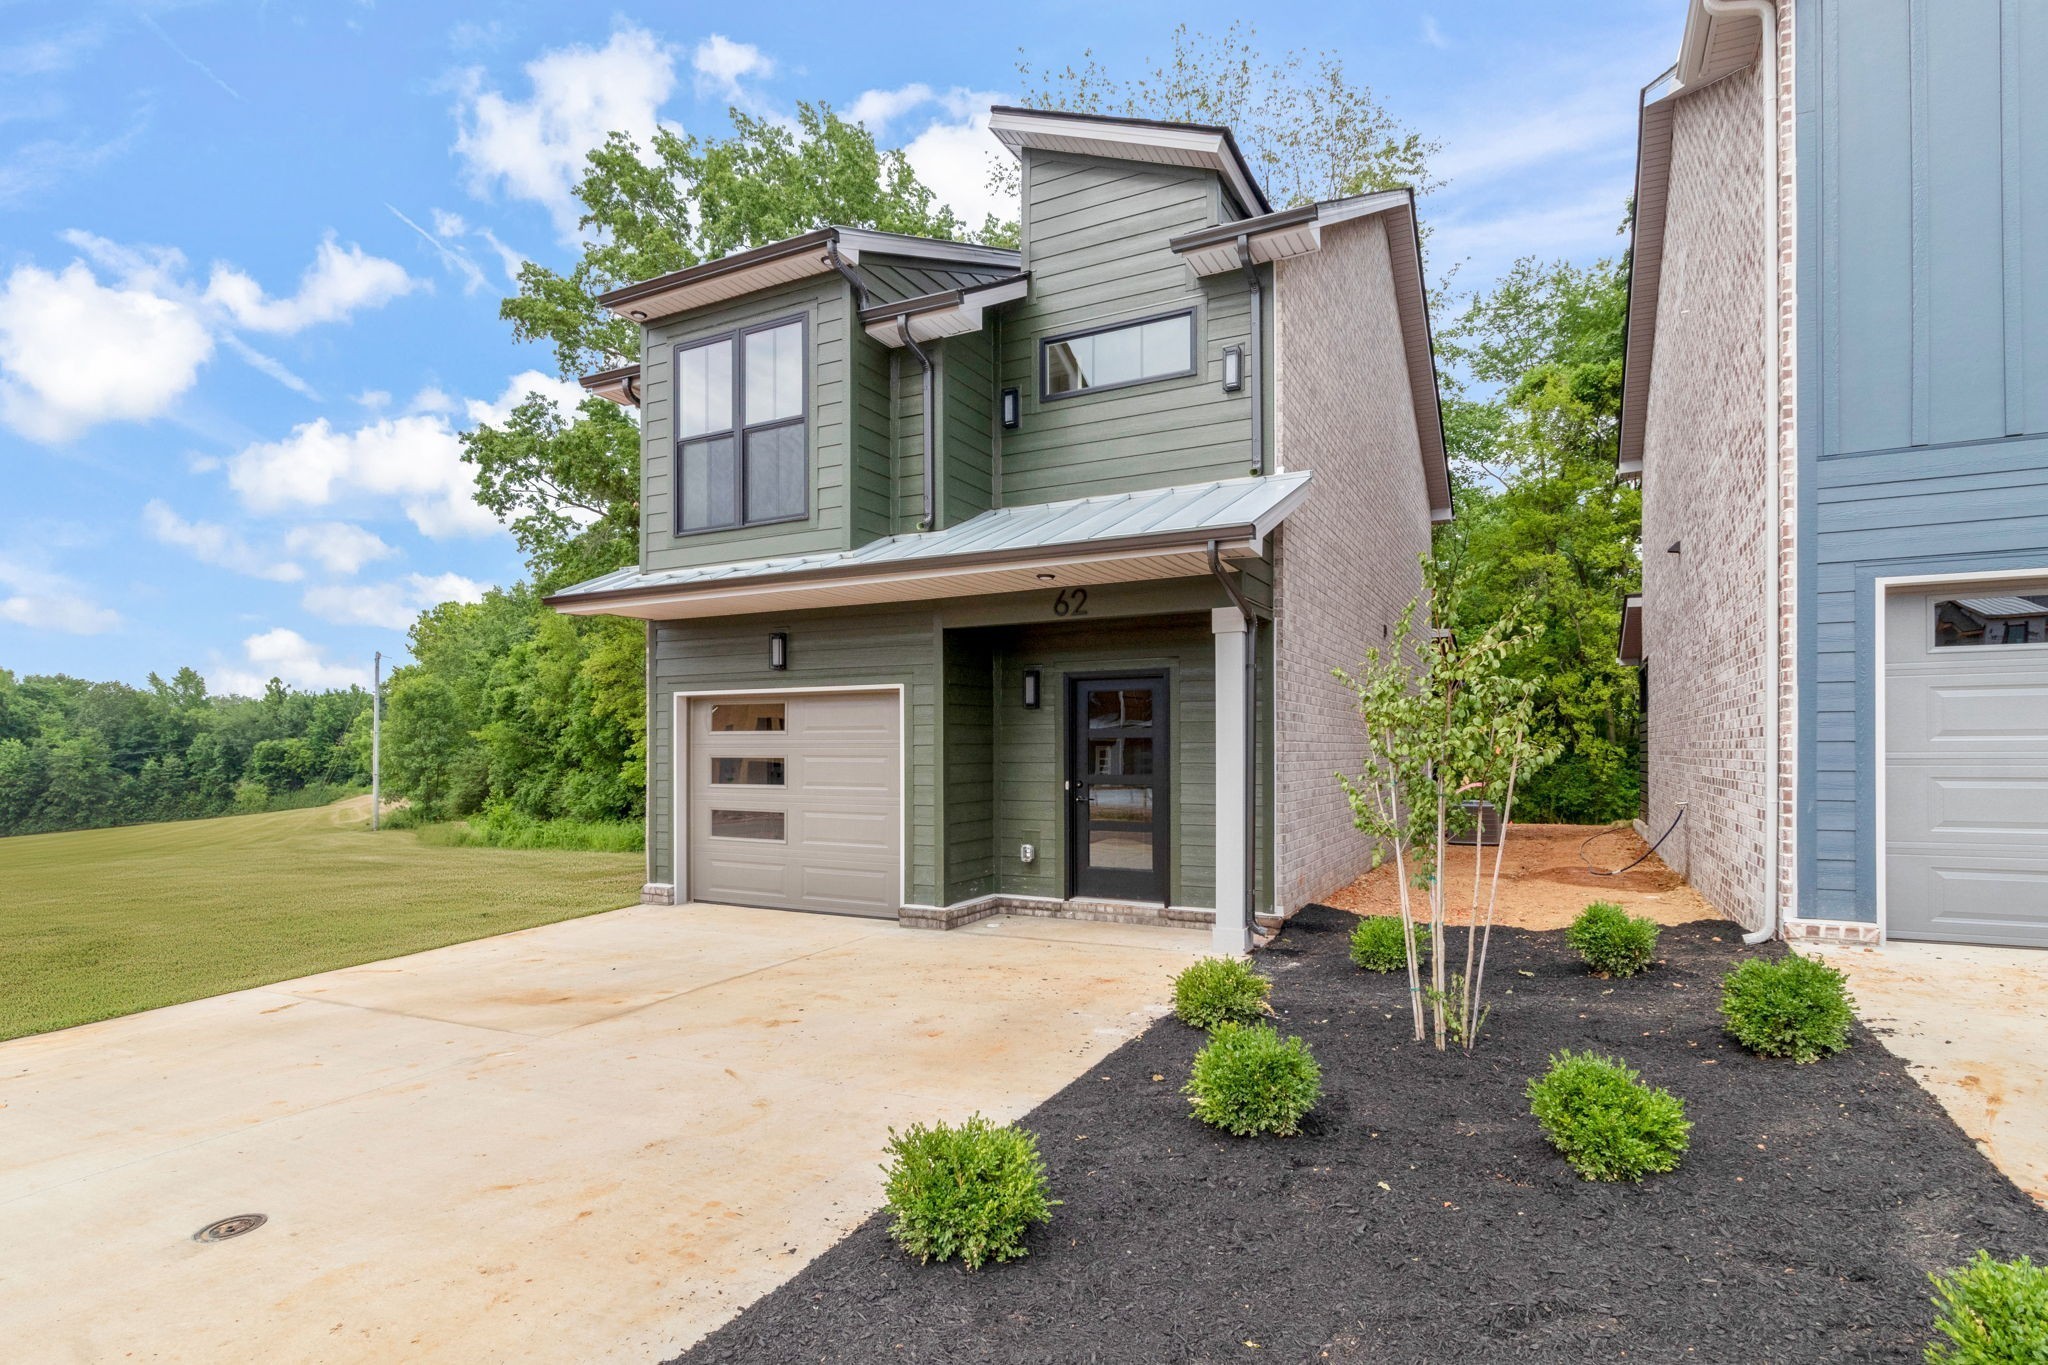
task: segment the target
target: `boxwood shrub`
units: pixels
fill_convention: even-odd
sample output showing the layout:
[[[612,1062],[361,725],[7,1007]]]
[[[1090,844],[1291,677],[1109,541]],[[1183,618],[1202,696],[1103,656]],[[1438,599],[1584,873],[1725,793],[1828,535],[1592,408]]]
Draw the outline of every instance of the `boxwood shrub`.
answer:
[[[2048,1266],[2036,1266],[2027,1256],[2003,1263],[1980,1249],[1970,1263],[1948,1273],[1929,1276],[1934,1285],[1935,1329],[1941,1339],[1927,1346],[1924,1359],[1932,1365],[2010,1365],[2014,1362],[2048,1362]]]
[[[1240,958],[1218,957],[1199,960],[1182,971],[1174,981],[1174,1014],[1184,1023],[1207,1030],[1225,1022],[1251,1023],[1263,1018],[1272,983]]]
[[[1848,1047],[1854,1004],[1842,973],[1823,962],[1795,954],[1775,959],[1751,959],[1732,970],[1724,980],[1720,1007],[1727,1032],[1745,1047],[1764,1056],[1789,1058],[1803,1065]]]
[[[1366,970],[1385,973],[1403,969],[1406,964],[1406,945],[1401,919],[1397,916],[1369,916],[1360,920],[1350,937],[1350,956],[1354,964]],[[1430,930],[1426,924],[1416,923],[1414,927],[1419,962],[1426,960],[1430,946]]]
[[[891,1128],[884,1199],[893,1219],[890,1231],[895,1241],[922,1262],[959,1258],[970,1269],[1026,1256],[1025,1234],[1031,1223],[1046,1221],[1057,1202],[1049,1199],[1046,1175],[1034,1135],[1014,1125],[998,1125],[976,1113],[958,1126],[916,1124],[900,1134]]]
[[[1189,1096],[1194,1115],[1203,1122],[1238,1136],[1269,1134],[1292,1136],[1298,1132],[1301,1118],[1312,1109],[1320,1096],[1320,1069],[1305,1042],[1297,1036],[1283,1040],[1270,1025],[1218,1024],[1208,1044],[1197,1054],[1183,1092]]]
[[[1660,930],[1655,921],[1644,917],[1632,917],[1618,904],[1610,902],[1593,902],[1584,909],[1567,930],[1567,941],[1595,974],[1604,977],[1628,977],[1645,969],[1651,965]]]
[[[1528,1083],[1532,1112],[1551,1142],[1585,1180],[1640,1181],[1646,1174],[1672,1171],[1689,1145],[1690,1123],[1686,1120],[1684,1102],[1663,1089],[1641,1083],[1638,1073],[1617,1059],[1565,1050],[1551,1057],[1548,1073]]]

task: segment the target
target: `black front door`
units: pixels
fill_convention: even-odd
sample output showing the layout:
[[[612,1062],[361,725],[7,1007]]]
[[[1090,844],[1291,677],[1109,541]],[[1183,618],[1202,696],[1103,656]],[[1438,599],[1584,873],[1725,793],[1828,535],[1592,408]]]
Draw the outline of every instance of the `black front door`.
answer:
[[[1163,903],[1168,899],[1168,684],[1164,674],[1129,677],[1072,679],[1068,695],[1067,841],[1071,896]]]

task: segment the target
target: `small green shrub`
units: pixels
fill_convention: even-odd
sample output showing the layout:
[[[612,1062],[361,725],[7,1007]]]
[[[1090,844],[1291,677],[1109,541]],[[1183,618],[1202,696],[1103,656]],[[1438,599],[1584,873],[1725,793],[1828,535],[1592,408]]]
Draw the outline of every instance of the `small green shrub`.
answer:
[[[1551,1142],[1583,1178],[1590,1180],[1640,1180],[1647,1174],[1671,1171],[1688,1147],[1690,1127],[1682,1101],[1663,1089],[1642,1084],[1637,1072],[1615,1059],[1565,1050],[1550,1058],[1550,1071],[1527,1086],[1533,1114]]]
[[[1935,1329],[1945,1340],[1928,1344],[1923,1358],[1932,1365],[2014,1365],[2018,1362],[2048,1362],[2048,1266],[2035,1266],[2028,1256],[2002,1263],[1980,1249],[1969,1264],[1947,1273],[1929,1276],[1934,1285]]]
[[[1584,909],[1567,930],[1567,941],[1581,956],[1594,973],[1603,977],[1627,977],[1646,969],[1652,961],[1660,930],[1654,921],[1644,917],[1631,917],[1620,905],[1610,902],[1594,902]]]
[[[1223,1023],[1251,1023],[1263,1018],[1272,983],[1240,958],[1203,958],[1182,971],[1174,981],[1174,1013],[1181,1021],[1195,1027],[1209,1029]]]
[[[1320,1069],[1305,1042],[1297,1036],[1283,1040],[1269,1024],[1243,1025],[1225,1022],[1217,1026],[1209,1042],[1197,1055],[1183,1093],[1189,1095],[1193,1114],[1204,1123],[1241,1137],[1269,1133],[1289,1137],[1299,1132],[1299,1122],[1315,1105],[1320,1095]]]
[[[1752,959],[1733,969],[1724,980],[1720,1007],[1726,1030],[1745,1047],[1766,1057],[1789,1057],[1796,1063],[1809,1063],[1848,1047],[1854,1004],[1842,972],[1812,958],[1792,955],[1776,959]]]
[[[1350,939],[1350,958],[1356,965],[1366,970],[1385,973],[1403,969],[1406,965],[1406,942],[1399,916],[1370,916],[1362,919],[1354,929]],[[1416,922],[1414,929],[1419,963],[1427,958],[1430,948],[1430,931],[1427,925]]]
[[[1056,1202],[1049,1199],[1045,1171],[1034,1135],[1013,1125],[999,1126],[976,1113],[958,1126],[915,1124],[900,1135],[891,1128],[885,1190],[886,1205],[894,1218],[890,1231],[895,1241],[922,1262],[960,1258],[969,1269],[1026,1256],[1024,1237],[1031,1223],[1047,1221]]]

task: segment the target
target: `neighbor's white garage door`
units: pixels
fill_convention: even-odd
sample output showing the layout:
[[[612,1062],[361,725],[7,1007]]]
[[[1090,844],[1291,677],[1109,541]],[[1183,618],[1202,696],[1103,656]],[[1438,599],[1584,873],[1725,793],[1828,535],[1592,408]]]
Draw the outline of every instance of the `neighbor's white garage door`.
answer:
[[[2048,582],[2014,583],[1892,595],[1886,606],[1886,867],[1888,933],[1897,937],[2048,947]]]
[[[688,889],[696,901],[894,917],[900,907],[901,773],[898,695],[892,692],[766,695],[694,699],[689,703],[686,790]]]

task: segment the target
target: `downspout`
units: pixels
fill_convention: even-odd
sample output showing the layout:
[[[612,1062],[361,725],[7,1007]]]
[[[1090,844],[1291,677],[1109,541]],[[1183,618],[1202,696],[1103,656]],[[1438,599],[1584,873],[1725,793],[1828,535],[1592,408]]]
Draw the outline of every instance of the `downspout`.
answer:
[[[1250,335],[1246,353],[1246,384],[1251,400],[1250,419],[1252,459],[1250,473],[1262,476],[1266,471],[1265,447],[1262,422],[1263,414],[1263,285],[1250,251],[1248,234],[1240,233],[1236,240],[1238,258],[1248,283]]]
[[[933,530],[936,524],[935,499],[935,454],[933,396],[934,386],[933,367],[927,354],[911,336],[908,315],[898,315],[897,324],[900,339],[920,365],[922,372],[921,435],[922,447],[922,518],[917,528],[922,531]]]
[[[863,277],[843,259],[839,251],[836,237],[827,239],[826,250],[828,259],[833,268],[848,282],[855,292],[858,309],[868,308],[870,295]]]
[[[1768,781],[1766,866],[1768,883],[1762,925],[1742,938],[1746,944],[1757,945],[1777,937],[1779,926],[1782,832],[1779,827],[1781,782],[1780,715],[1783,681],[1781,558],[1782,487],[1780,414],[1781,392],[1779,341],[1780,288],[1779,99],[1780,44],[1777,7],[1773,0],[1700,0],[1705,13],[1714,17],[1756,16],[1761,26],[1765,132],[1763,221],[1768,303],[1762,323],[1762,353],[1767,372],[1765,438],[1770,496],[1766,542],[1767,606],[1771,642],[1770,691],[1765,712]]]
[[[1246,639],[1244,672],[1245,752],[1244,803],[1247,821],[1244,862],[1244,905],[1248,917],[1247,932],[1255,935],[1258,929],[1257,882],[1257,759],[1256,702],[1258,617],[1235,583],[1221,566],[1219,541],[1212,539],[1207,544],[1208,568],[1246,621]]]

